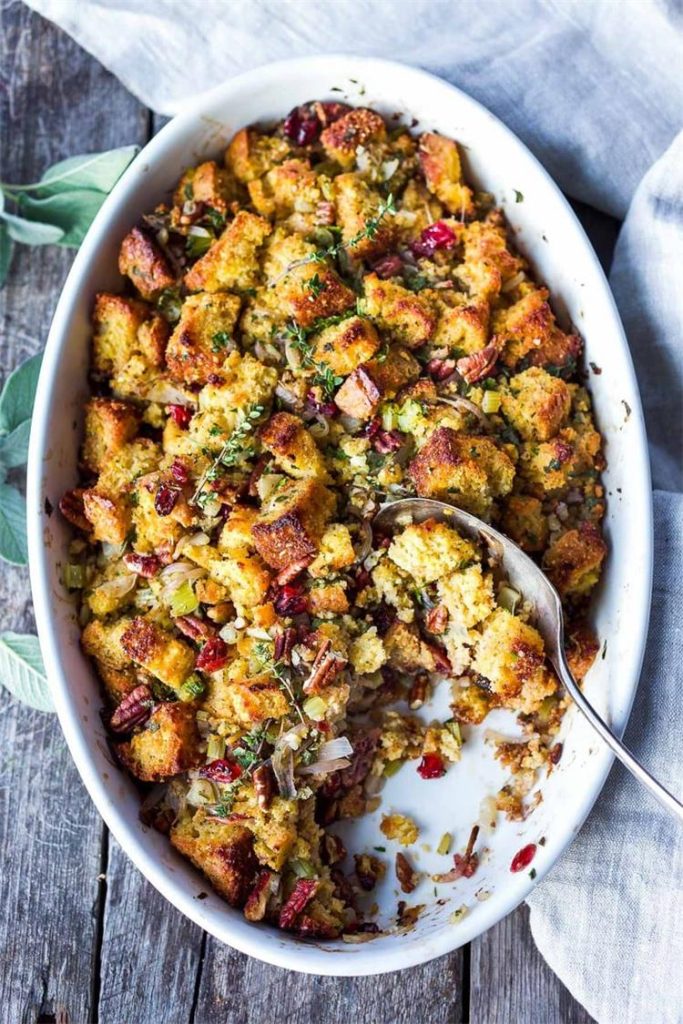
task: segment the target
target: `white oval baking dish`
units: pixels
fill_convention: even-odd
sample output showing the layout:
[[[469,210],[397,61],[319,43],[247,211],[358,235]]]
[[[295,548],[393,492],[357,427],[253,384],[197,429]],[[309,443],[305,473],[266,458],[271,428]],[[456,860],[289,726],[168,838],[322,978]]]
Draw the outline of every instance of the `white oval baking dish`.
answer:
[[[639,676],[649,613],[652,533],[649,467],[641,407],[631,359],[613,299],[595,254],[569,205],[544,169],[515,136],[490,113],[462,92],[425,72],[389,61],[347,56],[325,56],[281,62],[236,77],[194,101],[145,147],[104,203],[75,260],[57,308],[46,347],[34,413],[28,473],[30,567],[38,631],[59,718],[79,772],[108,827],[135,864],[167,899],[204,929],[235,948],[278,966],[316,974],[365,975],[410,967],[455,949],[500,920],[540,881],[577,832],[600,791],[613,758],[573,709],[563,725],[564,754],[559,766],[542,786],[543,800],[524,823],[502,823],[487,840],[489,851],[474,878],[439,887],[439,907],[428,872],[443,870],[443,859],[418,848],[416,866],[428,875],[410,902],[427,905],[414,929],[357,945],[306,943],[284,933],[250,924],[212,892],[206,880],[174,852],[166,838],[141,825],[136,788],[112,761],[99,714],[101,702],[95,673],[81,653],[73,604],[60,583],[70,530],[48,510],[75,481],[82,404],[87,395],[89,316],[95,291],[122,286],[116,270],[118,244],[129,227],[166,195],[186,165],[220,153],[235,130],[248,123],[283,117],[292,106],[310,99],[341,99],[417,119],[417,129],[435,129],[461,142],[469,175],[504,208],[522,249],[551,290],[557,313],[574,324],[585,339],[587,358],[603,370],[590,378],[598,423],[606,441],[608,509],[605,528],[611,554],[595,603],[595,622],[604,647],[586,682],[588,695],[619,731],[625,726]],[[411,813],[424,828],[420,841],[434,850],[443,831],[455,834],[455,848],[463,847],[484,795],[496,789],[502,778],[480,731],[445,778],[426,784],[407,770],[391,779],[383,793],[383,808]],[[355,850],[369,849],[378,842],[378,813],[353,825]],[[527,871],[510,873],[510,862],[517,849],[538,840],[534,880]],[[392,876],[387,878],[376,895],[386,921],[395,914],[397,893]],[[452,913],[464,905],[469,911],[453,924]],[[446,686],[438,701],[446,708]],[[486,725],[500,726],[495,716]]]

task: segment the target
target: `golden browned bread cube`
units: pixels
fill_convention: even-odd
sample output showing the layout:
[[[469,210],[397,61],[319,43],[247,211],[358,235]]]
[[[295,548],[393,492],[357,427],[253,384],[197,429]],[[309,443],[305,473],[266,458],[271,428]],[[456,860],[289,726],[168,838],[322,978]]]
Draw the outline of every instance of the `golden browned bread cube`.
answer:
[[[110,374],[123,368],[138,347],[138,330],[149,314],[150,308],[143,302],[108,293],[97,293],[93,314],[93,368],[96,372]]]
[[[291,709],[279,681],[275,677],[265,672],[260,672],[254,675],[249,675],[249,663],[247,659],[237,658],[230,665],[227,673],[217,673],[209,677],[202,708],[212,716],[235,724],[240,727],[249,729],[269,719],[278,719],[286,716]]]
[[[140,780],[150,782],[161,782],[180,773],[196,767],[202,762],[203,757],[199,749],[200,738],[196,724],[194,706],[181,702],[162,702],[155,707],[144,728],[128,741],[115,744],[116,753],[123,765]]]
[[[382,401],[393,398],[403,386],[417,379],[421,367],[407,349],[394,345],[383,359],[374,359],[353,371],[337,391],[334,400],[338,407],[348,415],[361,420],[367,420],[374,415]]]
[[[400,533],[396,533],[388,551],[388,557],[421,586],[434,581],[443,575],[463,569],[472,564],[477,558],[477,547],[469,540],[463,537],[453,528],[434,519],[429,519],[422,522],[406,526]]]
[[[570,426],[562,429],[557,436],[547,442],[524,442],[521,447],[518,471],[527,491],[542,499],[546,496],[557,497],[566,492],[577,483],[577,477],[592,470],[601,445],[600,435],[588,423],[579,431]]]
[[[113,497],[101,491],[97,488],[91,488],[83,491],[83,504],[85,516],[91,524],[93,540],[116,545],[122,544],[126,539],[129,533],[131,524],[131,514],[127,501],[122,497]]]
[[[295,236],[289,236],[271,249],[266,266],[269,299],[282,319],[294,319],[301,327],[308,328],[314,325],[316,321],[341,315],[356,305],[356,297],[352,289],[342,282],[335,270],[326,263],[310,259],[316,251],[314,246]]]
[[[370,320],[353,315],[337,324],[329,325],[312,338],[314,362],[325,364],[336,376],[346,376],[362,364],[370,360],[380,348],[381,342],[375,327]]]
[[[308,161],[296,158],[289,160],[274,168],[261,178],[248,182],[248,189],[251,200],[258,213],[265,217],[275,217],[278,221],[286,218],[296,211],[311,214],[323,198],[316,173],[312,170]]]
[[[195,661],[195,654],[191,647],[152,621],[141,617],[135,617],[121,637],[121,645],[128,656],[152,675],[171,688],[177,690],[192,672]]]
[[[548,291],[544,287],[528,291],[515,304],[494,314],[492,328],[498,340],[503,346],[501,360],[506,366],[513,367],[524,357],[533,366],[545,366],[556,369],[573,369],[581,350],[581,340],[575,335],[566,335],[556,324],[554,315],[548,303]]]
[[[336,503],[333,493],[315,479],[288,482],[277,490],[269,503],[263,508],[252,528],[254,544],[261,557],[270,565],[277,569],[281,569],[303,559],[315,557],[326,525],[332,517]]]
[[[299,479],[310,477],[318,479],[324,482],[329,480],[323,457],[313,437],[299,418],[291,413],[279,412],[271,417],[260,432],[260,439],[263,446],[274,455],[276,464],[292,477]]]
[[[81,636],[81,644],[86,654],[97,660],[99,669],[109,669],[122,672],[131,668],[131,659],[121,644],[121,638],[130,625],[131,619],[124,616],[113,622],[105,622],[95,618],[90,620],[85,627]]]
[[[339,570],[353,564],[356,560],[356,554],[348,527],[340,523],[332,523],[326,529],[321,538],[318,554],[315,559],[308,567],[308,572],[314,577],[321,577],[335,573]]]
[[[543,567],[562,597],[577,598],[587,596],[599,579],[601,566],[607,551],[606,545],[597,527],[592,522],[584,522],[576,529],[569,530],[552,543],[544,555]]]
[[[523,372],[511,377],[509,383],[509,391],[502,392],[502,410],[507,420],[522,438],[527,441],[546,441],[557,434],[561,427],[565,426],[571,409],[571,393],[569,387],[563,380],[548,373],[540,367],[531,367]]]
[[[565,650],[570,669],[575,679],[580,682],[585,676],[592,665],[598,653],[600,646],[594,630],[588,622],[582,619],[578,619],[568,624],[565,634]]]
[[[504,609],[498,608],[484,624],[473,663],[474,669],[490,681],[494,693],[506,700],[518,696],[523,687],[542,696],[547,695],[544,664],[545,656],[542,638],[536,630]]]
[[[98,673],[104,687],[107,696],[114,705],[119,703],[141,683],[135,670],[131,668],[117,669],[98,661]]]
[[[420,496],[441,498],[476,514],[487,514],[493,500],[508,493],[513,483],[515,468],[508,455],[487,437],[460,435],[450,427],[442,426],[434,430],[409,467],[409,473]]]
[[[424,133],[419,139],[419,154],[420,166],[428,188],[446,207],[452,213],[461,217],[470,216],[474,213],[472,191],[463,182],[461,163],[456,142],[443,136],[431,133]]]
[[[382,208],[382,197],[377,191],[372,189],[357,173],[347,173],[334,178],[334,193],[336,201],[337,219],[342,231],[342,240],[348,254],[357,259],[369,259],[383,253],[392,246],[397,236],[396,226],[390,215],[381,216]],[[376,230],[368,230],[368,225],[377,221]]]
[[[254,883],[258,864],[253,848],[254,842],[252,834],[245,827],[207,817],[204,810],[200,809],[192,816],[186,813],[173,826],[170,833],[171,843],[199,869],[206,875],[216,890],[234,907],[243,907]]]
[[[243,290],[255,287],[258,283],[260,271],[259,264],[259,252],[272,229],[267,220],[247,211],[239,211],[220,236],[185,275],[185,284],[189,291],[219,292],[234,289]]]
[[[467,225],[463,236],[464,246],[464,263],[458,267],[458,278],[467,284],[471,294],[478,296],[482,300],[490,300],[497,297],[502,287],[515,279],[525,267],[524,261],[508,249],[505,226],[499,211],[492,211],[484,221],[475,221]]]
[[[135,483],[133,490],[133,498],[132,521],[135,532],[134,549],[141,554],[171,554],[181,537],[183,530],[181,521],[187,508],[181,496],[169,515],[160,515],[156,508],[156,498],[160,485],[168,483],[160,472],[154,472],[141,477]]]
[[[231,294],[202,292],[188,297],[182,306],[180,319],[171,336],[166,352],[166,361],[172,376],[186,383],[198,383],[205,384],[210,376],[219,372],[230,347],[234,345],[232,336],[239,313],[241,303],[239,297]]]
[[[290,147],[284,139],[263,135],[253,128],[243,128],[235,134],[226,151],[225,163],[239,181],[246,183],[260,177],[285,160],[290,154]]]
[[[524,550],[528,552],[538,552],[544,550],[547,543],[549,529],[547,519],[543,512],[542,502],[537,498],[527,495],[511,495],[505,500],[501,524],[503,531]]]
[[[452,306],[442,303],[437,325],[432,340],[435,347],[446,347],[452,356],[460,356],[480,351],[487,345],[489,338],[489,307],[486,301],[472,304]]]
[[[422,670],[430,672],[434,671],[436,666],[433,654],[429,646],[421,639],[417,624],[396,621],[390,627],[383,639],[388,662],[390,666],[400,671],[412,674]]]
[[[145,363],[151,368],[161,368],[164,364],[165,354],[170,332],[170,326],[162,315],[155,313],[139,327],[137,334],[137,347]]]
[[[89,399],[85,408],[85,438],[82,455],[83,464],[92,472],[99,472],[110,456],[135,437],[140,423],[140,413],[133,405],[113,399],[97,397]]]
[[[356,151],[358,146],[366,147],[371,143],[383,143],[386,139],[386,129],[383,119],[374,111],[364,108],[355,108],[329,125],[321,134],[320,141],[329,159],[336,161],[344,169],[352,169],[356,160]]]
[[[175,279],[165,255],[157,243],[142,229],[135,227],[126,236],[122,242],[119,254],[119,270],[121,274],[128,277],[144,299],[153,300],[165,289],[175,285]]]
[[[349,609],[349,603],[344,585],[337,583],[331,583],[326,585],[314,585],[309,592],[309,606],[310,614],[315,616],[327,613],[339,615],[346,613]]]
[[[498,703],[498,699],[490,692],[475,683],[471,683],[467,687],[454,686],[451,709],[456,720],[461,723],[471,725],[478,725],[483,721],[491,709]]]
[[[408,348],[416,348],[426,343],[432,336],[437,320],[435,313],[427,299],[390,280],[381,280],[376,274],[372,273],[367,275],[364,281],[364,311],[377,325],[382,331],[387,333],[395,340]]]
[[[173,221],[174,225],[179,223],[185,203],[203,204],[223,216],[227,215],[230,203],[238,198],[238,191],[235,180],[229,172],[214,161],[206,161],[195,167],[188,169],[181,178],[174,194],[174,202]]]

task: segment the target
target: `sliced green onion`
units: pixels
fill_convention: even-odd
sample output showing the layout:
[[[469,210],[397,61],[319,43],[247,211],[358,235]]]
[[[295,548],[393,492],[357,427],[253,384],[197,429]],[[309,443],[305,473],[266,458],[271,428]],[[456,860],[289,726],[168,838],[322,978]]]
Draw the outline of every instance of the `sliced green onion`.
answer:
[[[64,582],[66,587],[71,590],[83,589],[86,584],[86,571],[85,566],[78,564],[67,564],[64,573]]]
[[[173,616],[177,617],[189,614],[193,612],[197,609],[199,602],[195,594],[190,580],[185,580],[172,594],[170,600],[170,608]]]
[[[486,390],[484,393],[481,405],[482,411],[486,414],[495,413],[499,411],[501,404],[501,397],[499,392]]]
[[[188,678],[181,686],[178,692],[180,699],[185,702],[190,702],[201,696],[205,690],[205,685],[202,679],[196,673],[192,673]]]
[[[441,838],[437,847],[437,853],[441,855],[446,855],[450,852],[452,840],[452,835],[449,833],[444,833]]]
[[[305,701],[303,705],[304,714],[314,721],[320,721],[324,719],[327,708],[325,701],[320,696],[313,696]]]

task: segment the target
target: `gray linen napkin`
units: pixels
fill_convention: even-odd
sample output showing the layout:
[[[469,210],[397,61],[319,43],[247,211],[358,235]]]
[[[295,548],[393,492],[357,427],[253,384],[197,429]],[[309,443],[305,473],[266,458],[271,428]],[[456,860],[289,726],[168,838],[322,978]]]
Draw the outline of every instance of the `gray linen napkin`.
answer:
[[[676,138],[683,110],[683,76],[680,69],[682,15],[679,0],[483,0],[102,0],[27,0],[30,6],[62,27],[120,78],[141,100],[162,113],[174,113],[191,97],[235,73],[277,59],[314,53],[348,52],[391,57],[426,68],[457,84],[496,113],[528,144],[568,194],[626,220],[618,245],[611,280],[633,351],[648,423],[655,491],[655,578],[651,627],[641,684],[626,739],[653,771],[679,793],[683,790],[682,742],[683,636],[677,600],[683,576],[682,347],[683,306],[678,291],[683,255],[683,135]],[[617,765],[598,804],[573,846],[529,900],[534,938],[549,964],[600,1024],[679,1024],[683,1019],[683,864],[679,831]]]

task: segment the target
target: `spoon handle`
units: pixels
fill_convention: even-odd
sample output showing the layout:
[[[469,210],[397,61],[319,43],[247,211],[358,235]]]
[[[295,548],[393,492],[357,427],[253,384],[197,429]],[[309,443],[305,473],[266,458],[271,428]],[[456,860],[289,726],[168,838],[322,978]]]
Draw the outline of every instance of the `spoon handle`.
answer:
[[[662,784],[658,782],[615,735],[586,698],[572,676],[563,653],[560,651],[556,667],[567,691],[592,726],[612,750],[615,755],[634,777],[671,813],[683,824],[683,805]]]

